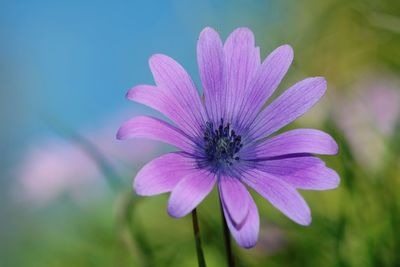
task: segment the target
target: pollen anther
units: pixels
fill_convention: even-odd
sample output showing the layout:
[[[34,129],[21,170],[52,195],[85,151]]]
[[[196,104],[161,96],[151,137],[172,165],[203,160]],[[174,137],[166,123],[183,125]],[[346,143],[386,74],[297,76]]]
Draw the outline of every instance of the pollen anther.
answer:
[[[238,153],[243,145],[241,142],[241,136],[236,134],[232,128],[229,122],[225,126],[222,118],[221,122],[218,128],[214,130],[214,126],[212,122],[206,122],[206,129],[204,133],[205,149],[205,153],[208,160],[213,163],[219,165],[224,164],[228,165],[232,165],[235,161],[239,161]]]

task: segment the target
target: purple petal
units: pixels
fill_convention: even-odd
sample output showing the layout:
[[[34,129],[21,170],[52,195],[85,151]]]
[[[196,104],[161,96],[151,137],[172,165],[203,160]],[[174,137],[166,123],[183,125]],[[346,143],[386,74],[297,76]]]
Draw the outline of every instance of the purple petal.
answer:
[[[275,100],[260,113],[251,127],[248,133],[253,140],[258,140],[269,135],[290,123],[309,110],[312,106],[318,102],[318,101],[326,91],[326,82],[324,78],[320,77],[316,77],[314,78],[308,78],[297,83],[287,90],[279,97]]]
[[[184,131],[192,135],[201,134],[201,128],[203,127],[205,118],[204,109],[197,90],[192,80],[183,67],[171,58],[165,55],[157,54],[151,57],[149,61],[150,67],[157,85],[168,97],[169,100],[174,99],[173,104],[178,106],[176,107],[183,112],[181,115],[183,119],[181,127]]]
[[[326,155],[332,155],[337,154],[338,150],[337,144],[331,136],[321,131],[313,129],[297,129],[295,130],[291,130],[273,137],[257,145],[253,151],[253,149],[243,153],[243,158],[254,157],[251,159],[266,158],[288,154],[307,153],[312,153]]]
[[[223,202],[227,212],[232,220],[232,222],[235,226],[238,229],[243,226],[243,223],[248,214],[249,208],[249,200],[251,197],[248,191],[244,185],[236,178],[231,177],[227,176],[221,176],[219,182],[219,187],[220,195],[222,202]]]
[[[248,91],[244,96],[244,98],[239,109],[240,123],[241,127],[245,129],[248,125],[248,122],[252,122],[262,107],[273,93],[281,82],[292,62],[293,58],[293,49],[288,45],[282,45],[273,51],[264,61],[256,73],[254,78],[252,81]]]
[[[260,49],[261,48],[257,46],[256,48],[255,46],[255,48],[253,52],[254,52],[255,62],[258,68],[261,64]]]
[[[333,170],[325,166],[324,162],[318,158],[313,156],[303,156],[301,157],[292,157],[258,162],[257,168],[274,176],[299,189],[310,190],[327,190],[336,188],[340,184],[340,179],[337,173]]]
[[[274,206],[291,219],[297,223],[303,225],[309,225],[311,222],[311,216],[309,207],[301,195],[296,190],[293,186],[267,173],[255,170],[252,170],[243,177],[244,182],[246,183],[267,200]]]
[[[187,175],[193,169],[195,164],[194,160],[181,152],[171,153],[163,155],[160,157],[153,160],[145,165],[137,174],[134,180],[134,190],[138,195],[147,196],[155,195],[171,191],[183,177]]]
[[[191,173],[184,177],[177,185],[172,191],[171,195],[168,202],[168,212],[170,216],[177,218],[185,216],[189,213],[210,193],[213,188],[216,181],[215,175],[207,171],[197,169],[193,169]]]
[[[194,144],[182,131],[175,127],[163,121],[156,118],[144,116],[139,116],[129,120],[122,125],[119,129],[117,133],[117,139],[123,140],[131,138],[144,138],[151,139],[164,142],[170,144],[179,148],[189,153],[194,152]]]
[[[191,124],[191,120],[187,118],[189,117],[188,112],[182,104],[180,98],[174,97],[165,90],[162,89],[155,86],[147,85],[138,85],[129,90],[126,96],[128,99],[148,106],[158,111],[173,121],[177,125],[182,129],[191,134],[195,134],[198,130]]]
[[[224,61],[223,44],[218,34],[214,29],[207,27],[200,34],[199,40],[197,44],[197,57],[200,75],[205,97],[205,103],[208,115],[214,124],[217,124],[224,115],[225,98],[224,81]]]
[[[259,57],[255,54],[260,50],[255,47],[255,42],[253,33],[248,28],[239,28],[230,34],[225,43],[224,48],[226,72],[226,94],[227,98],[226,107],[226,118],[229,122],[233,122],[233,118],[237,118],[238,110],[240,101],[242,100],[247,88],[259,65]]]
[[[241,228],[237,229],[230,216],[223,202],[223,209],[225,218],[229,229],[232,235],[236,241],[241,247],[246,248],[251,248],[255,246],[257,242],[259,233],[259,216],[257,207],[252,197],[250,195],[249,202],[249,209],[248,214]]]

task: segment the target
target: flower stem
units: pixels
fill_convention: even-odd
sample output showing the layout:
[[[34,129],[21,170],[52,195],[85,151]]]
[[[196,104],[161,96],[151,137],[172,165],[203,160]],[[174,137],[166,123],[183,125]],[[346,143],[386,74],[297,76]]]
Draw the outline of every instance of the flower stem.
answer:
[[[220,206],[222,221],[223,226],[224,230],[224,239],[226,251],[227,261],[227,266],[230,267],[235,267],[235,264],[233,255],[232,250],[230,233],[227,225],[225,216],[223,210],[223,208],[221,200],[220,201]]]
[[[204,255],[201,243],[200,233],[199,226],[196,209],[195,208],[192,212],[192,218],[194,234],[195,240],[197,257],[198,261],[198,266],[201,267],[206,267],[206,263],[204,257]]]

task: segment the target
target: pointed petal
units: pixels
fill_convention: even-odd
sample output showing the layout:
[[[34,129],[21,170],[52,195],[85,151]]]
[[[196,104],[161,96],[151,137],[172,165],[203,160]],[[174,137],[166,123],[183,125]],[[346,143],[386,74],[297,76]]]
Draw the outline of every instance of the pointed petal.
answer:
[[[165,90],[162,89],[155,86],[147,85],[139,85],[132,88],[128,91],[126,95],[127,99],[143,104],[152,108],[158,111],[173,121],[177,126],[191,134],[196,132],[196,128],[188,123],[188,112],[185,108],[185,106],[181,105],[181,101],[180,98],[176,98],[171,95]]]
[[[291,64],[293,59],[293,49],[288,45],[282,45],[269,54],[257,71],[249,87],[248,91],[244,96],[243,101],[241,102],[238,115],[240,116],[239,123],[240,127],[245,128],[249,127],[249,123],[253,121],[260,110],[279,85],[285,75]]]
[[[273,176],[261,171],[253,170],[244,176],[243,181],[271,203],[274,206],[291,219],[297,223],[303,225],[309,225],[311,222],[311,215],[309,207],[301,195],[297,192],[293,186]]]
[[[226,72],[225,71],[226,79],[226,95],[227,99],[226,106],[226,119],[230,122],[237,118],[239,105],[238,105],[246,92],[246,90],[249,85],[252,78],[256,72],[259,65],[259,56],[255,53],[259,51],[255,46],[254,36],[250,29],[244,28],[238,28],[229,35],[224,45],[225,62]]]
[[[192,80],[183,67],[170,57],[160,54],[156,54],[151,57],[149,61],[150,67],[157,85],[168,97],[169,100],[174,99],[173,102],[178,110],[182,111],[181,115],[184,120],[180,122],[183,125],[179,125],[184,131],[192,135],[201,134],[201,129],[204,124],[205,115],[199,94]]]
[[[289,154],[304,153],[310,153],[326,155],[333,155],[338,153],[338,146],[331,136],[321,131],[313,129],[297,129],[295,130],[291,130],[273,137],[257,145],[254,149],[243,152],[245,158],[250,157],[254,159],[266,158],[271,157]]]
[[[251,248],[255,246],[257,242],[259,233],[259,216],[257,207],[252,197],[250,195],[249,202],[249,211],[247,216],[241,228],[237,229],[230,216],[225,205],[223,203],[223,209],[226,222],[231,233],[235,240],[241,247],[246,248]]]
[[[207,27],[200,34],[199,40],[197,44],[197,57],[201,81],[203,86],[205,98],[205,103],[208,115],[214,124],[218,124],[223,115],[225,105],[224,72],[224,60],[223,45],[218,33],[214,29]]]
[[[193,169],[191,173],[184,177],[177,185],[173,190],[169,199],[168,204],[168,212],[170,216],[177,218],[183,217],[192,211],[212,190],[216,181],[215,175],[207,171],[197,169]]]
[[[232,220],[232,222],[236,228],[242,227],[244,221],[248,214],[249,208],[249,200],[251,197],[248,191],[239,179],[227,176],[221,176],[219,182],[219,188],[221,200],[223,202],[227,212]]]
[[[316,157],[310,155],[308,156],[303,156],[283,158],[258,162],[257,168],[274,176],[299,189],[310,190],[327,190],[336,188],[340,184],[340,179],[337,173],[333,170],[327,167],[323,161]]]
[[[179,181],[191,171],[195,166],[194,160],[181,152],[174,153],[169,153],[153,160],[145,165],[137,174],[134,180],[134,190],[138,195],[147,196],[155,195],[172,191]]]
[[[248,134],[254,140],[259,140],[273,133],[298,118],[310,109],[322,97],[326,90],[326,82],[324,78],[320,77],[316,77],[314,78],[308,78],[297,83],[287,90],[279,97],[275,100],[260,113],[251,127]]]
[[[119,129],[117,133],[117,139],[123,140],[131,138],[146,138],[164,142],[170,144],[179,148],[189,153],[193,153],[195,149],[195,146],[192,140],[188,137],[179,129],[163,121],[156,118],[145,116],[139,116],[131,119],[124,123]]]

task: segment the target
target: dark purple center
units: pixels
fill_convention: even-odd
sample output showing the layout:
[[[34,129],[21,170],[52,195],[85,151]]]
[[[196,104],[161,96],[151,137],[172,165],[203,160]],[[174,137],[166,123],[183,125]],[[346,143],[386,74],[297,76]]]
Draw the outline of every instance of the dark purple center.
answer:
[[[239,160],[238,153],[243,145],[242,146],[241,140],[241,136],[236,134],[234,130],[230,128],[230,124],[228,122],[225,126],[222,118],[221,123],[218,128],[214,130],[214,126],[212,122],[206,122],[206,129],[204,133],[205,149],[205,153],[208,161],[214,164],[219,165],[223,164],[226,165],[232,165],[234,162]]]

